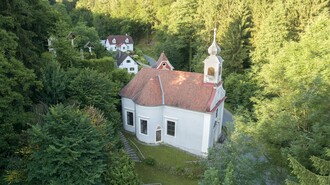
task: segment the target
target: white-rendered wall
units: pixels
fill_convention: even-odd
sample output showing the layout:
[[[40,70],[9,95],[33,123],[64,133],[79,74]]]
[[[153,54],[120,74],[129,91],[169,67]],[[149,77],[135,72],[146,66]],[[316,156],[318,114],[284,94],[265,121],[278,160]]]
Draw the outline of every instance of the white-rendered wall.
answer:
[[[205,132],[205,124],[210,124],[203,121],[205,121],[204,117],[208,117],[209,115],[204,113],[192,111],[187,110],[174,107],[164,106],[164,124],[162,132],[164,133],[163,142],[174,146],[182,149],[189,152],[197,155],[201,155],[205,152],[205,148],[209,147],[202,145],[209,144],[203,142],[203,136],[204,136],[207,141],[208,136],[203,135],[209,132]],[[175,136],[167,135],[167,127],[166,120],[176,121],[175,128]]]
[[[136,74],[138,71],[138,64],[129,56],[126,57],[126,58],[118,67],[122,69],[127,68],[128,73],[132,73]],[[130,71],[131,66],[132,67],[135,69],[132,71]],[[130,63],[127,62],[127,60],[130,60]]]
[[[220,87],[217,87],[216,93],[214,98],[211,104],[210,109],[212,110],[221,99],[224,98],[225,94],[225,92],[222,85],[218,86]]]
[[[131,132],[135,133],[135,128],[137,123],[136,121],[135,104],[131,99],[125,98],[121,98],[122,106],[122,114],[123,126],[125,130]],[[129,125],[127,125],[127,119],[126,112],[129,111],[133,112],[133,126]]]
[[[161,106],[153,107],[149,107],[143,106],[136,104],[136,136],[139,140],[144,142],[147,143],[156,143],[156,131],[158,126],[162,126],[162,113],[163,107]],[[147,135],[141,133],[140,126],[140,119],[144,119],[148,121],[147,131]]]

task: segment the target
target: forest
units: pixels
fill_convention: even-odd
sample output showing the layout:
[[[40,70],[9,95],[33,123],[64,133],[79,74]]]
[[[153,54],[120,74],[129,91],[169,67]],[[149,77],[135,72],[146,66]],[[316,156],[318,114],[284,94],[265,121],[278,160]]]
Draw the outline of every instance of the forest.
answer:
[[[221,55],[224,60],[223,79],[227,97],[225,107],[234,113],[234,125],[230,124],[226,130],[227,142],[210,150],[208,158],[204,160],[205,170],[198,181],[200,185],[272,184],[305,185],[317,184],[330,185],[330,25],[330,0],[47,0],[0,0],[0,184],[142,184],[134,169],[134,164],[124,151],[118,135],[121,126],[119,90],[133,77],[126,72],[114,67],[113,55],[104,49],[100,41],[109,35],[128,34],[133,37],[138,52],[157,58],[163,50],[176,70],[202,72],[203,61],[207,56],[207,49],[213,38],[213,29],[217,28],[217,41],[221,49]],[[90,41],[94,46],[92,55],[84,45]],[[75,34],[74,40],[67,37],[71,33]]]

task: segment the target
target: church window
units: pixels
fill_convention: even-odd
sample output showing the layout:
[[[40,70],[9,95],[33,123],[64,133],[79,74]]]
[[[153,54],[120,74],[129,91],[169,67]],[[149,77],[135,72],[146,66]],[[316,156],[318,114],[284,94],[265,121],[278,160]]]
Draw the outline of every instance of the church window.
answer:
[[[215,116],[217,119],[218,115],[218,108],[216,110],[216,114]]]
[[[141,119],[140,120],[140,130],[141,134],[143,134],[147,135],[148,134],[148,130],[147,126],[148,128],[147,120]]]
[[[209,67],[208,69],[208,73],[206,73],[210,76],[214,76],[215,71],[213,67]]]
[[[127,125],[133,126],[134,124],[134,123],[133,120],[134,122],[133,116],[133,112],[127,111]]]
[[[174,136],[175,136],[175,122],[173,121],[169,121],[168,119],[167,124],[167,135]]]

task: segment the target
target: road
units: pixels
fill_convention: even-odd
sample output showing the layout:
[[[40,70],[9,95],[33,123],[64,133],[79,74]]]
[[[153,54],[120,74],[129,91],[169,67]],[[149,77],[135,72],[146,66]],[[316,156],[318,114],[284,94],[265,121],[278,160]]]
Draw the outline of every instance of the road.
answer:
[[[144,58],[148,61],[149,65],[152,66],[156,64],[156,62],[153,58],[149,56],[144,54]]]
[[[227,122],[233,122],[233,116],[228,110],[224,108],[223,117],[223,125],[226,125]]]

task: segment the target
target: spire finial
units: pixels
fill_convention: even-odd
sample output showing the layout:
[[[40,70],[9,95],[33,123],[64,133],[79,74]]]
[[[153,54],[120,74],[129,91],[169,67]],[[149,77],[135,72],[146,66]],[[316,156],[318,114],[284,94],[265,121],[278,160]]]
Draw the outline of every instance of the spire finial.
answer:
[[[214,29],[214,33],[213,37],[214,35],[213,42],[216,42],[216,33],[217,29],[215,27]]]
[[[219,54],[221,50],[219,46],[217,45],[216,40],[216,33],[217,29],[215,27],[214,29],[214,35],[213,42],[209,48],[208,49],[208,53],[211,55],[215,55]]]

